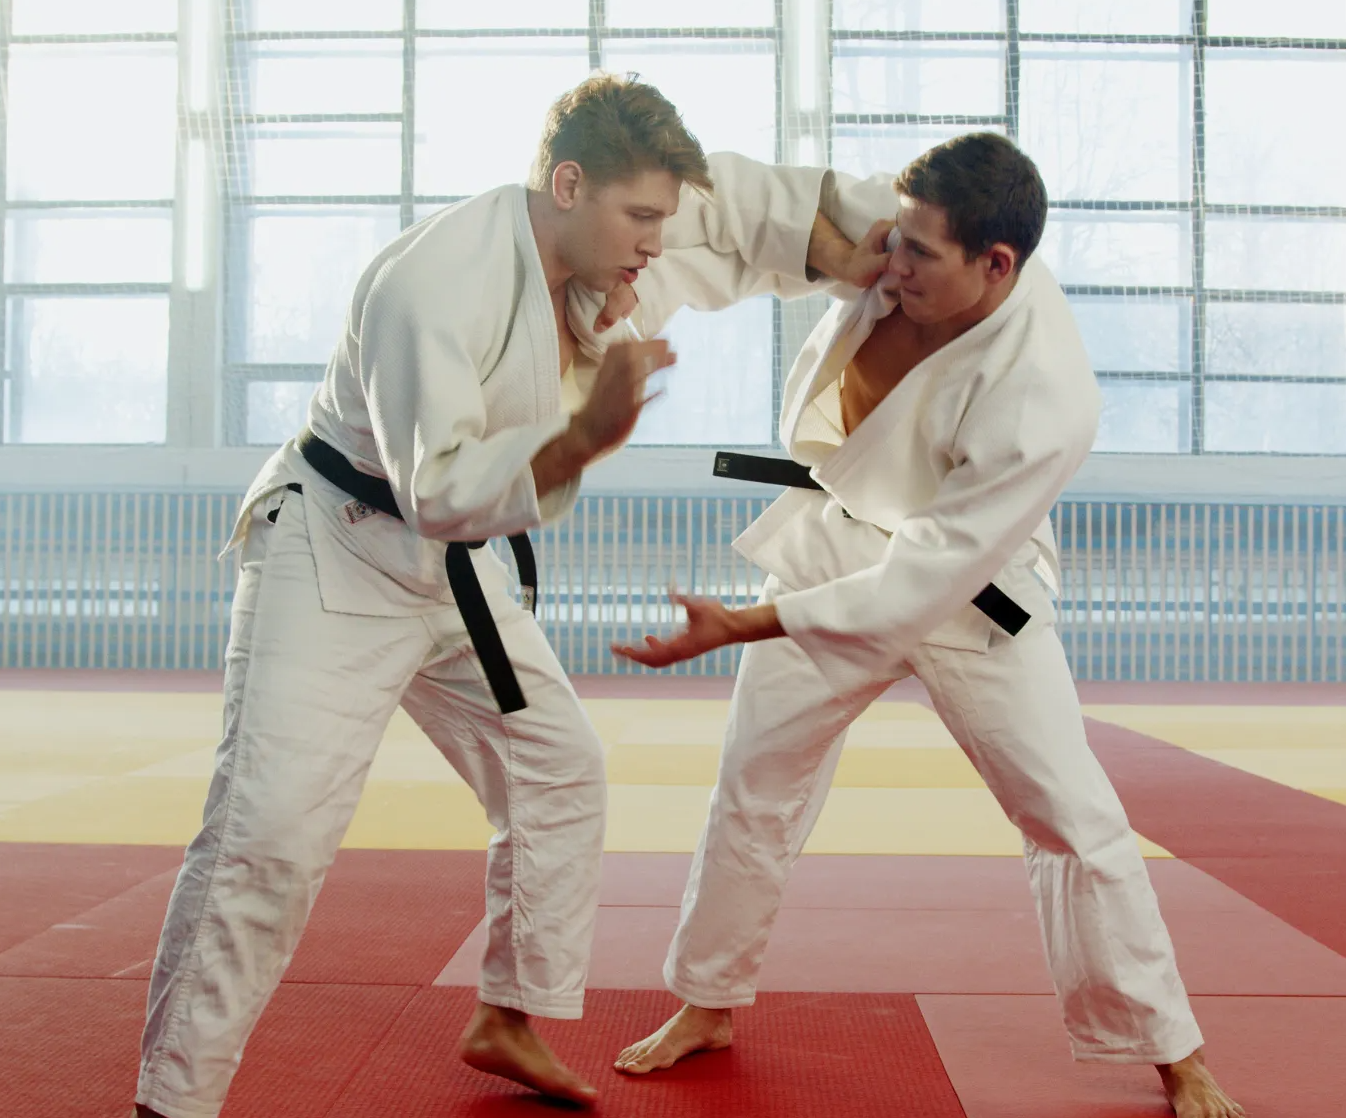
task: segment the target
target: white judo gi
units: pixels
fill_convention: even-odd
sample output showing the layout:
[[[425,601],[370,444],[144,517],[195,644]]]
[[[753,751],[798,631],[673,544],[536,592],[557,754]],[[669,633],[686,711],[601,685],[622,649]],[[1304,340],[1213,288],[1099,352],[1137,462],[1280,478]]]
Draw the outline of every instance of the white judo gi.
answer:
[[[1202,1043],[1137,843],[1115,791],[1087,745],[1076,690],[1053,622],[1060,567],[1048,513],[1094,443],[1101,397],[1066,298],[1042,261],[1031,257],[1006,301],[991,316],[912,369],[847,438],[841,421],[839,381],[875,322],[892,310],[876,290],[836,303],[811,335],[787,380],[781,418],[781,442],[825,490],[790,489],[735,541],[739,552],[769,573],[763,597],[774,602],[787,638],[746,645],[735,688],[718,779],[665,968],[666,984],[683,1000],[709,1009],[753,1002],[757,976],[787,878],[821,810],[850,723],[894,681],[914,674],[925,684],[945,725],[1021,833],[1048,961],[1074,1054],[1079,1059],[1167,1063],[1186,1057]],[[860,181],[837,175],[824,209],[853,240],[896,208],[890,175]],[[1013,638],[969,603],[991,581],[1032,615],[1030,623]]]
[[[248,491],[231,545],[243,548],[224,683],[224,729],[200,833],[190,845],[171,900],[152,976],[137,1100],[171,1118],[212,1118],[219,1111],[251,1030],[281,978],[355,808],[383,730],[400,702],[475,792],[497,832],[489,845],[486,898],[489,935],[480,984],[482,1001],[547,1017],[579,1017],[596,908],[604,824],[605,778],[602,746],[535,618],[512,595],[507,569],[488,546],[471,555],[527,706],[501,715],[452,599],[445,570],[446,542],[521,533],[570,510],[579,482],[538,497],[530,459],[567,427],[555,316],[521,186],[507,186],[463,202],[407,230],[371,264],[357,286],[343,334],[308,412],[310,428],[364,472],[388,479],[404,522],[365,507],[313,471],[291,441],[270,459]],[[663,278],[672,300],[711,309],[764,291],[805,292],[806,254],[824,172],[769,168],[729,154],[711,157],[709,169],[724,192],[709,200],[684,187],[677,215],[665,223]],[[591,383],[600,347],[589,343],[574,365],[577,400]]]

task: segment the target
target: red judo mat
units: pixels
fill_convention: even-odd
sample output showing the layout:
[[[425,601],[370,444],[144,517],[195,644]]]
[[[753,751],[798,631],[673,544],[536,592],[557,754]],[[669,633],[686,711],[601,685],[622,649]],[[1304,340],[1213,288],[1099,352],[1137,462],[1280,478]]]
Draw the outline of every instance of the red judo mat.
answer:
[[[1172,1118],[1155,1071],[1147,1066],[1072,1062],[1054,998],[1042,996],[970,996],[924,995],[917,998],[968,1118]],[[1346,1111],[1346,1062],[1340,1059],[1341,1038],[1346,1035],[1346,998],[1196,997],[1192,1003],[1204,1034],[1211,1067],[1228,1093],[1244,1106],[1250,1118],[1340,1118]]]
[[[309,982],[423,985],[431,982],[484,914],[484,853],[472,851],[381,851],[349,850],[338,853],[286,978],[287,982]],[[147,978],[182,851],[160,848],[70,846],[40,850],[37,858],[22,844],[6,845],[3,857],[50,872],[49,884],[62,899],[61,915],[37,931],[33,926],[38,918],[7,902],[0,907],[0,941],[15,944],[0,953],[0,975],[87,978]],[[81,880],[80,859],[89,860],[123,891],[80,912],[66,879]],[[136,873],[166,864],[174,868],[125,888]],[[41,898],[40,883],[31,880],[24,889]],[[36,906],[39,912],[57,911],[54,903]]]
[[[622,1047],[658,1026],[673,1004],[667,994],[603,990],[590,995],[584,1022],[541,1022],[539,1029],[560,1057],[601,1089],[603,1114],[680,1118],[704,1115],[858,1118],[882,1114],[944,1118],[964,1116],[914,997],[851,995],[768,995],[743,1019],[733,1049],[697,1057],[658,1077],[636,1080],[615,1075],[610,1064]],[[364,985],[283,984],[258,1026],[224,1111],[225,1118],[361,1118],[384,1113],[407,1117],[542,1115],[559,1110],[513,1084],[474,1072],[456,1059],[455,1045],[475,1001],[471,991]],[[0,1113],[11,1115],[58,1113],[74,1118],[125,1118],[133,1095],[146,985],[141,981],[32,979],[0,979],[0,1068]]]
[[[787,908],[1004,910],[1032,913],[1034,908],[1022,859],[1015,857],[912,855],[804,855],[793,868],[781,906]],[[681,902],[691,863],[689,854],[607,853],[604,858],[600,903],[606,906],[677,907]],[[1148,862],[1150,875],[1163,907],[1189,911],[1224,911],[1247,906],[1231,889],[1180,860],[1161,859]]]
[[[92,846],[57,844],[4,844],[0,846],[0,940],[0,952],[58,924],[71,919],[141,883],[177,866],[182,852],[164,847],[136,846]]]
[[[9,1116],[59,1114],[80,1118],[125,1118],[130,1113],[137,1073],[139,1037],[144,1018],[147,985],[144,981],[0,978],[0,1112]],[[359,1069],[380,1044],[416,991],[413,987],[286,984],[277,992],[254,1036],[229,1099],[228,1112],[238,1118],[314,1118],[326,1114]]]
[[[626,1081],[608,1070],[618,1049],[657,1026],[674,1004],[657,977],[686,878],[686,855],[609,855],[594,963],[595,986],[583,1022],[545,1022],[547,1040],[604,1091],[604,1113],[625,1115],[908,1115],[919,1118],[1158,1118],[1167,1112],[1151,1068],[1072,1064],[1046,977],[1022,865],[1010,858],[808,857],[796,868],[769,953],[760,1004],[738,1016],[738,1042],[730,1052],[700,1056],[655,1079]],[[1346,1026],[1346,807],[1253,776],[1120,727],[1091,722],[1091,739],[1139,831],[1185,860],[1148,863],[1218,1074],[1255,1118],[1341,1118],[1346,1085],[1338,1050]],[[255,1036],[225,1113],[232,1116],[491,1115],[551,1113],[555,1108],[457,1064],[453,1049],[472,1001],[483,904],[484,855],[477,852],[342,851],[292,966]],[[148,969],[181,851],[162,847],[12,846],[0,853],[0,1115],[60,1111],[87,1118],[125,1118],[133,1085]],[[464,986],[430,986],[457,967]]]
[[[844,856],[806,856],[797,864],[767,950],[759,989],[771,991],[934,993],[1051,993],[1041,940],[1021,862],[1008,858]],[[1179,861],[1157,860],[1147,863],[1190,992],[1253,995],[1346,995],[1346,959],[1202,872]],[[608,855],[589,981],[591,988],[663,989],[662,964],[677,921],[677,908],[689,862],[687,855]],[[484,925],[477,926],[436,980],[439,985],[474,986],[485,939]]]
[[[1137,831],[1221,881],[1332,950],[1346,955],[1346,806],[1225,765],[1157,739],[1107,723],[1089,721],[1089,741],[1117,789]]]
[[[964,1118],[914,997],[895,995],[766,995],[741,1021],[731,1050],[699,1055],[658,1076],[630,1079],[615,1075],[610,1066],[620,1049],[659,1026],[676,1003],[666,994],[649,991],[594,991],[589,995],[583,1022],[547,1022],[542,1033],[559,1057],[600,1088],[603,1114],[680,1118],[696,1116],[770,1116],[774,1118],[872,1118],[883,1115],[929,1118]],[[472,1002],[471,992],[438,988],[420,993],[332,1110],[330,1118],[360,1118],[388,1112],[406,1118],[439,1118],[446,1115],[537,1115],[553,1111],[521,1092],[465,1069],[454,1057],[454,1046]]]
[[[957,1115],[943,1067],[973,1118],[1054,1118],[1040,1104],[1062,1098],[1061,1118],[1144,1118],[1155,1101],[1146,1070],[1071,1066],[1053,998],[1032,993],[1047,987],[1016,859],[812,857],[802,861],[769,956],[768,977],[784,986],[813,980],[818,992],[765,992],[755,1008],[739,1015],[740,1043],[732,1053],[702,1056],[664,1077],[631,1083],[609,1076],[605,1068],[621,1046],[655,1028],[675,1003],[654,985],[676,908],[611,902],[676,897],[686,859],[626,854],[611,859],[593,965],[598,979],[612,966],[646,967],[622,989],[593,989],[584,1022],[546,1022],[546,1035],[575,1066],[604,1084],[608,1113],[637,1115],[846,1113]],[[452,1052],[474,991],[425,985],[461,947],[471,981],[476,962],[465,930],[480,921],[482,855],[353,851],[341,853],[289,977],[262,1021],[230,1102],[230,1115],[361,1115],[390,1104],[396,1113],[485,1115],[536,1112],[540,1104],[459,1067]],[[105,978],[151,952],[172,872],[150,878],[0,954],[0,1001],[0,1113],[37,1113],[57,1099],[68,1114],[125,1118],[146,994],[142,978]],[[1342,958],[1191,866],[1163,861],[1149,864],[1191,987],[1227,996],[1197,1000],[1217,1054],[1259,1099],[1272,1097],[1277,1065],[1245,1057],[1260,1044],[1295,1069],[1294,1108],[1253,1113],[1318,1118],[1317,1096],[1342,1089],[1329,1051],[1319,1067],[1295,1054],[1341,1036],[1346,997],[1301,996],[1341,992]],[[918,1003],[929,1018],[944,1063],[934,1062],[914,1016]],[[855,985],[868,981],[871,993],[827,991],[845,968]],[[110,859],[113,850],[69,847],[64,856]],[[1008,979],[1035,971],[1038,977],[1011,990]],[[919,991],[871,992],[886,983]]]

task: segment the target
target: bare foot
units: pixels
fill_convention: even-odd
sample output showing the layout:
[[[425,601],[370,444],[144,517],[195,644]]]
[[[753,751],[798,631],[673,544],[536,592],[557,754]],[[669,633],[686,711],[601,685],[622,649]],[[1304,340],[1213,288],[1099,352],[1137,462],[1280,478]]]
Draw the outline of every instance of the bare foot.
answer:
[[[593,1106],[598,1093],[562,1064],[532,1030],[524,1013],[515,1010],[480,1003],[460,1042],[459,1055],[466,1064],[480,1071],[512,1080],[551,1098],[560,1099],[582,1106]]]
[[[732,1043],[731,1011],[727,1009],[709,1009],[685,1005],[655,1033],[624,1050],[613,1065],[618,1071],[635,1076],[670,1067],[680,1059],[695,1052],[721,1050]]]
[[[1180,1062],[1157,1066],[1168,1098],[1178,1118],[1246,1118],[1246,1111],[1221,1090],[1205,1063],[1203,1052],[1199,1049]]]

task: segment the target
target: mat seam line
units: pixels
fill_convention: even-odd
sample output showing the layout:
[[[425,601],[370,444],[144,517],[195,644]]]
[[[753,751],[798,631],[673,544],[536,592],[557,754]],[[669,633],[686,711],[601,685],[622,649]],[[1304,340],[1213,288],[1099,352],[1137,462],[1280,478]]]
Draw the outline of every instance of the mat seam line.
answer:
[[[416,1000],[418,987],[399,987],[395,988],[412,990],[384,1030],[374,1039],[365,1056],[350,1072],[334,1096],[332,1102],[323,1112],[323,1118],[328,1118],[340,1103],[346,1092],[359,1074],[369,1063],[372,1056],[381,1046],[388,1036],[406,1014],[410,1006]]]

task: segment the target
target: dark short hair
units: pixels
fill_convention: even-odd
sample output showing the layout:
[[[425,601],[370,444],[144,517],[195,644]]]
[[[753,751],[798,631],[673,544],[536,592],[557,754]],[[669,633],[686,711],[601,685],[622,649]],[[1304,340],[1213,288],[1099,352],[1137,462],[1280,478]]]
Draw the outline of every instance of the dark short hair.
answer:
[[[950,236],[962,245],[969,261],[999,242],[1016,249],[1020,267],[1041,241],[1047,214],[1047,193],[1035,163],[1011,141],[995,133],[963,134],[931,149],[908,165],[893,184],[898,193],[945,210]]]
[[[553,102],[545,121],[542,136],[528,184],[534,190],[548,190],[553,172],[561,162],[577,161],[588,179],[598,187],[650,170],[663,170],[706,194],[713,190],[707,159],[698,141],[685,126],[676,108],[654,86],[638,81],[638,76],[595,73]]]

